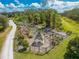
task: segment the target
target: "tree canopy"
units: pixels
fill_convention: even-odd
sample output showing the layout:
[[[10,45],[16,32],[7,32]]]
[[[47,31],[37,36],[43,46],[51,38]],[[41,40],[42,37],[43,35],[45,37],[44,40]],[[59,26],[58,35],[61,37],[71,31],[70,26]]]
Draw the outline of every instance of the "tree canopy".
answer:
[[[64,59],[79,59],[79,36],[78,36],[73,39],[75,40],[71,40],[68,45],[67,50],[67,52],[65,54]]]
[[[8,24],[7,25],[8,18],[2,15],[0,15],[0,31],[2,31],[6,28]]]

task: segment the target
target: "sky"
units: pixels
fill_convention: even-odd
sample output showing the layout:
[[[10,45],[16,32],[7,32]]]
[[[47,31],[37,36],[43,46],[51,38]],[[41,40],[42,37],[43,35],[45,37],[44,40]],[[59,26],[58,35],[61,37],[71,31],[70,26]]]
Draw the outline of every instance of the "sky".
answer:
[[[71,10],[75,8],[79,8],[79,0],[0,0],[0,12],[9,12],[20,11],[24,11],[25,9],[32,8],[37,8],[35,9],[41,8],[43,9],[48,8],[46,9],[50,8],[55,9],[59,12],[63,12],[69,10]]]
[[[0,2],[5,3],[3,4],[15,3],[15,5],[18,1],[19,4],[19,2],[25,4],[30,4],[35,2],[39,3],[43,1],[41,0],[0,0]]]

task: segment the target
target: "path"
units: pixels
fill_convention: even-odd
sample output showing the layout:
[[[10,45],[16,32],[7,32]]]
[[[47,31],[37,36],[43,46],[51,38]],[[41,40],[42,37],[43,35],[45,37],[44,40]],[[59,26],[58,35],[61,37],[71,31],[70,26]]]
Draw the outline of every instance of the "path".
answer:
[[[8,35],[7,34],[6,41],[4,43],[1,54],[1,58],[0,59],[13,59],[13,39],[15,35],[16,29],[16,24],[11,20],[9,20],[9,26],[12,26],[12,29]]]

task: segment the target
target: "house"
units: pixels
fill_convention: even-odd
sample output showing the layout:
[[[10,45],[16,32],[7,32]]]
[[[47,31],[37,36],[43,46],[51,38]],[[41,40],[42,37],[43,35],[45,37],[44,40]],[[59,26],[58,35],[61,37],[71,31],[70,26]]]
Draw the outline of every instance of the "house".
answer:
[[[38,54],[44,54],[49,51],[52,47],[51,43],[50,38],[47,38],[51,35],[47,35],[43,33],[39,32],[38,31],[34,38],[33,40],[34,40],[30,47],[32,52]]]
[[[41,47],[43,44],[43,39],[40,32],[38,32],[35,37],[34,39],[34,43],[33,41],[32,46],[37,47]]]

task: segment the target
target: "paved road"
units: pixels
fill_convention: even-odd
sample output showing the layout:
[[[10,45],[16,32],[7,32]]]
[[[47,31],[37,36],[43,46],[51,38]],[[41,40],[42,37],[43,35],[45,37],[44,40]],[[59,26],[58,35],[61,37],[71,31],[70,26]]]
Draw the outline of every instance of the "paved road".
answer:
[[[1,54],[1,58],[0,59],[13,59],[13,39],[15,35],[16,29],[16,24],[11,20],[9,20],[9,26],[12,26],[12,29],[8,35],[7,34],[6,41],[4,43]]]

